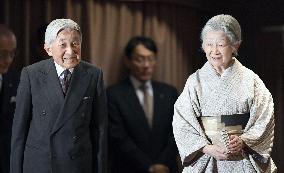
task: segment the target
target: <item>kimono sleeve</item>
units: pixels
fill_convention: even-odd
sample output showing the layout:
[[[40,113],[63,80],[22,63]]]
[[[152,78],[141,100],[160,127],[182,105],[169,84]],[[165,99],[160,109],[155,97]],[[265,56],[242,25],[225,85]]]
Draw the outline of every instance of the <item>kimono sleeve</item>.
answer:
[[[183,165],[186,166],[193,164],[197,159],[204,154],[199,150],[210,143],[206,138],[204,133],[197,119],[197,116],[200,116],[200,108],[196,88],[194,85],[196,82],[196,77],[192,74],[187,81],[183,91],[176,102],[174,106],[173,127],[173,131],[175,139],[179,152]]]
[[[252,105],[250,109],[250,113],[251,117],[245,130],[243,135],[240,135],[242,139],[248,147],[248,151],[254,159],[256,159],[262,163],[267,163],[270,158],[270,154],[272,150],[274,135],[274,125],[275,127],[274,118],[274,105],[272,95],[258,76],[257,75],[255,79],[254,90],[254,96]]]

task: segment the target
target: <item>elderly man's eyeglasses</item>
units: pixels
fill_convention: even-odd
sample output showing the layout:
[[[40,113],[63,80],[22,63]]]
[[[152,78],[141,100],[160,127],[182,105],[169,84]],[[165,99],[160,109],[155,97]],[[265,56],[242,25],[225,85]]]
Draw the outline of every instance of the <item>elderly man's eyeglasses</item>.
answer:
[[[156,56],[152,55],[148,56],[138,55],[134,55],[133,57],[133,61],[138,64],[141,65],[145,64],[147,61],[149,64],[153,64],[155,63],[157,59]]]
[[[8,58],[12,58],[13,59],[15,57],[16,53],[15,49],[14,51],[0,50],[0,57],[1,59]]]

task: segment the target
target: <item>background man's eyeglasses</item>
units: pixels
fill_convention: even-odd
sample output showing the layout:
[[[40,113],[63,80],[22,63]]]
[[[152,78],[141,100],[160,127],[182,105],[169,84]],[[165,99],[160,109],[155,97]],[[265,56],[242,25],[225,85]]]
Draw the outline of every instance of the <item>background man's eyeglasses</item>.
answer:
[[[16,51],[10,51],[12,52],[4,50],[0,50],[0,57],[1,59],[6,58],[14,58],[16,55]]]

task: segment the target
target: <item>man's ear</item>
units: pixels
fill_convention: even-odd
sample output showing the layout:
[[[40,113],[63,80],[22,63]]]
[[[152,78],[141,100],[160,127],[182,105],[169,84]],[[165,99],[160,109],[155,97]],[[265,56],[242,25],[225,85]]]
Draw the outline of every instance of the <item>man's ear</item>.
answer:
[[[129,70],[130,66],[130,59],[128,57],[124,56],[123,59],[125,65]]]
[[[204,48],[204,43],[202,41],[201,48],[204,53],[205,53]]]
[[[49,45],[45,43],[44,46],[44,48],[48,55],[52,57],[53,56],[52,51],[50,45]]]

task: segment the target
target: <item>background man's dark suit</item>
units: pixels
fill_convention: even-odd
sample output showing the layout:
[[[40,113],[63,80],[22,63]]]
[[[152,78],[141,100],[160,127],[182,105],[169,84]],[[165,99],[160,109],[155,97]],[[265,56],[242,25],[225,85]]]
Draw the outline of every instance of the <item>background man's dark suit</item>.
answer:
[[[8,72],[2,75],[3,79],[2,80],[2,88],[0,94],[0,172],[3,173],[8,173],[9,171],[9,165],[10,149],[10,145],[12,126],[16,100],[16,94],[20,75],[16,71],[10,70]]]
[[[172,132],[172,126],[173,106],[177,98],[177,92],[175,88],[163,83],[152,81],[153,92],[154,96],[154,103],[153,126],[151,130],[149,126],[142,107],[135,92],[135,90],[129,79],[128,79],[119,84],[109,88],[107,91],[110,122],[109,120],[111,152],[113,150],[112,156],[114,156],[113,165],[113,171],[121,173],[147,173],[151,165],[157,163],[161,163],[168,166],[172,172],[176,172],[176,161],[177,151]]]
[[[106,99],[103,84],[102,75],[102,71],[93,65],[82,61],[75,67],[71,78],[71,82],[67,94],[64,99],[54,63],[52,59],[48,59],[29,66],[23,69],[17,97],[17,103],[13,127],[11,154],[11,173],[90,173],[101,173],[105,171],[106,141],[106,125],[107,121],[106,104]]]

